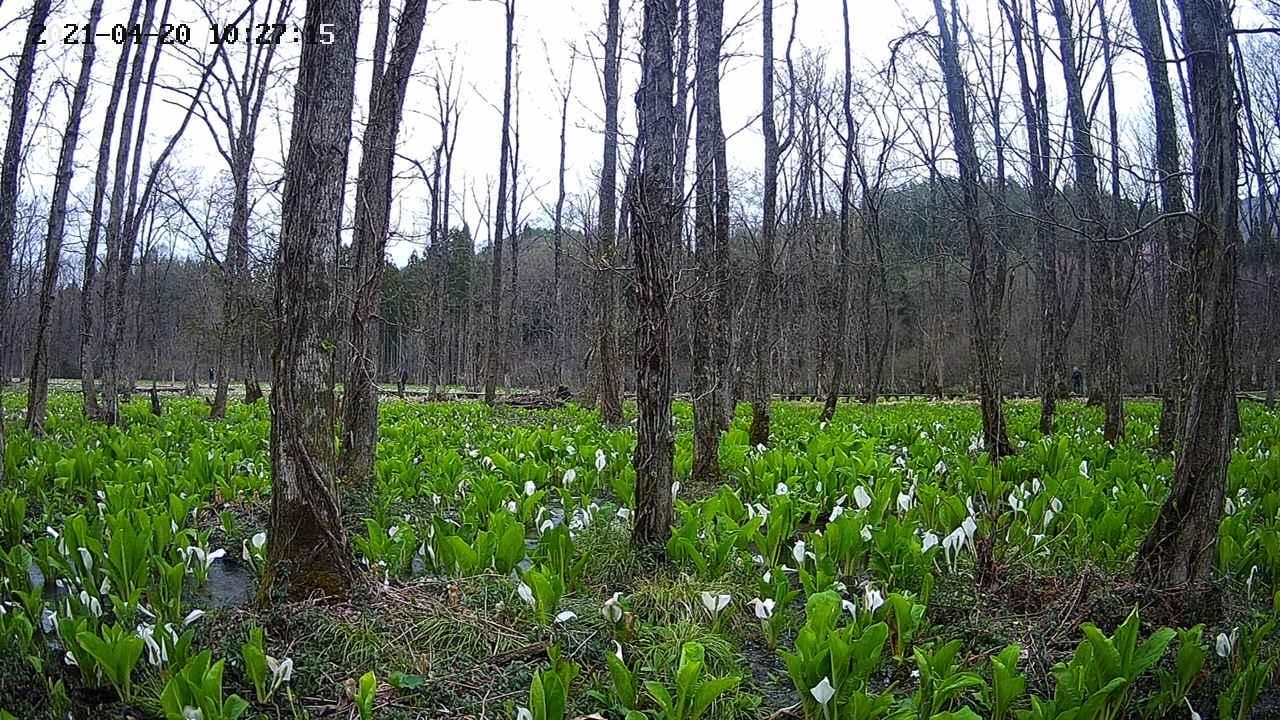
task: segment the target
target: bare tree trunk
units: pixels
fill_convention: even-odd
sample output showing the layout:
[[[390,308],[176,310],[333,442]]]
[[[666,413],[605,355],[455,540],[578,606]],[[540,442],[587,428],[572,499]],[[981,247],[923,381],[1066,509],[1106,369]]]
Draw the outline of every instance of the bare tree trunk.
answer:
[[[1232,35],[1231,40],[1238,70],[1241,106],[1246,123],[1248,145],[1247,149],[1251,162],[1254,180],[1257,186],[1257,204],[1252,203],[1248,211],[1254,214],[1251,225],[1257,235],[1255,239],[1262,247],[1262,284],[1264,317],[1259,349],[1265,365],[1263,380],[1266,384],[1265,406],[1269,409],[1274,408],[1276,391],[1276,337],[1280,332],[1280,320],[1276,319],[1275,274],[1276,253],[1275,230],[1276,214],[1274,197],[1269,183],[1265,157],[1259,135],[1254,109],[1254,98],[1239,41],[1239,35]]]
[[[844,163],[841,186],[840,226],[838,233],[838,252],[837,325],[836,335],[832,342],[833,364],[832,379],[821,415],[823,421],[829,421],[834,415],[839,396],[845,385],[847,350],[846,341],[849,323],[849,283],[851,271],[851,258],[849,249],[853,158],[854,149],[853,142],[855,125],[851,108],[852,80],[851,40],[849,23],[848,0],[842,0],[842,7],[844,26],[844,57],[845,63],[843,113],[845,122]]]
[[[1020,84],[1020,97],[1030,157],[1031,197],[1033,210],[1036,214],[1035,227],[1037,242],[1040,316],[1038,353],[1039,359],[1038,385],[1041,400],[1040,431],[1047,435],[1053,432],[1056,408],[1058,369],[1054,350],[1060,312],[1058,288],[1056,239],[1051,221],[1050,191],[1043,136],[1049,130],[1041,125],[1039,112],[1034,99],[1022,33],[1023,11],[1021,0],[1001,0],[1001,7],[1011,32]],[[1039,43],[1041,38],[1033,37],[1030,42]],[[1038,92],[1044,93],[1048,89],[1041,87]],[[1031,12],[1037,11],[1033,5]]]
[[[99,236],[102,231],[101,215],[107,192],[111,155],[111,148],[116,116],[123,91],[133,45],[130,34],[126,39],[117,63],[110,96],[106,109],[96,168],[95,185],[88,237],[86,242],[84,276],[80,301],[81,336],[80,341],[80,362],[84,412],[87,418],[98,418],[102,413],[98,401],[94,375],[93,295],[97,276],[97,252]],[[134,0],[130,13],[128,27],[135,26],[142,0]],[[104,277],[104,297],[107,284]],[[123,158],[118,158],[116,162],[124,162]]]
[[[1194,280],[1189,297],[1198,311],[1185,412],[1170,494],[1139,552],[1136,569],[1158,589],[1207,583],[1214,564],[1219,522],[1223,507],[1228,462],[1233,441],[1232,414],[1235,403],[1233,354],[1238,250],[1241,241],[1237,189],[1239,179],[1234,71],[1230,49],[1230,5],[1220,0],[1178,0],[1187,59],[1193,115],[1192,171],[1196,214],[1200,221],[1190,235],[1189,252]]]
[[[103,353],[105,357],[104,378],[104,420],[111,425],[119,423],[120,353],[125,317],[123,305],[132,253],[132,239],[127,237],[132,229],[134,211],[130,201],[136,197],[137,175],[140,166],[140,153],[145,140],[145,115],[153,84],[147,83],[142,104],[142,119],[138,123],[136,141],[133,136],[135,114],[138,108],[138,95],[142,87],[149,33],[153,23],[156,0],[146,0],[142,25],[145,30],[133,59],[121,126],[106,234],[106,259],[103,272]],[[171,0],[166,0],[163,15],[167,15]],[[125,260],[125,245],[130,247],[130,259]]]
[[[673,100],[673,36],[678,23],[676,0],[644,0],[642,79],[637,99],[638,136],[636,152],[641,153],[642,163],[631,214],[638,311],[635,340],[636,386],[638,414],[636,446],[633,459],[636,475],[636,506],[633,543],[661,547],[668,538],[673,518],[672,481],[674,434],[671,418],[671,329],[673,229],[671,222],[676,204],[671,183],[675,132]]]
[[[1063,0],[1053,0],[1058,31],[1068,111],[1072,133],[1072,149],[1076,184],[1083,198],[1087,215],[1085,233],[1090,242],[1089,262],[1091,346],[1100,349],[1097,365],[1091,365],[1105,410],[1104,433],[1108,441],[1115,442],[1124,436],[1124,419],[1121,390],[1121,373],[1118,343],[1112,337],[1118,326],[1115,243],[1107,240],[1107,224],[1102,206],[1095,150],[1075,61],[1075,47],[1069,15]]]
[[[748,440],[752,446],[768,445],[770,437],[772,387],[770,383],[771,357],[775,342],[776,306],[775,238],[777,230],[777,191],[780,150],[777,131],[774,102],[774,59],[773,0],[763,0],[762,119],[764,142],[764,179],[761,233],[757,256],[756,298],[752,350],[752,420]]]
[[[719,71],[723,21],[723,0],[699,0],[697,8],[696,101],[697,108],[695,202],[695,258],[697,265],[695,313],[697,327],[692,329],[694,445],[691,479],[715,484],[722,479],[719,456],[724,386],[716,356],[716,345],[724,343],[724,330],[718,310],[719,295],[725,292],[721,279],[724,269],[718,266],[717,242],[720,225],[728,220],[720,214],[716,200],[718,177],[717,153],[723,152],[720,98]],[[766,0],[767,13],[772,3]]]
[[[61,250],[67,212],[67,202],[74,169],[74,156],[79,138],[81,117],[89,89],[92,67],[96,53],[96,43],[85,43],[79,73],[68,111],[67,123],[64,129],[50,205],[39,299],[39,313],[29,375],[26,426],[34,433],[42,433],[46,414],[49,366],[48,357],[48,334],[61,259]],[[103,0],[94,0],[90,10],[88,25],[95,28],[101,15]],[[92,264],[92,258],[86,258],[86,264]]]
[[[614,321],[616,296],[613,274],[614,259],[617,252],[616,234],[617,218],[617,167],[618,133],[620,16],[619,0],[608,0],[604,66],[605,124],[599,195],[598,245],[595,272],[596,295],[598,304],[596,323],[596,362],[601,420],[607,424],[616,425],[622,421],[622,404]]]
[[[510,137],[513,53],[514,49],[514,28],[515,0],[504,0],[506,16],[506,31],[505,70],[498,193],[495,217],[492,224],[491,259],[491,272],[488,353],[485,377],[485,402],[491,406],[496,403],[496,389],[498,377],[502,370],[502,342],[505,335],[502,327],[502,237],[506,229],[507,175],[510,153]]]
[[[350,332],[351,352],[350,374],[344,387],[339,476],[348,484],[367,484],[373,481],[378,429],[378,405],[377,370],[380,344],[374,341],[374,330],[386,263],[386,247],[389,230],[395,150],[408,82],[423,30],[427,0],[406,0],[399,17],[392,51],[384,71],[377,73],[378,82],[371,89],[369,121],[365,129],[355,204],[353,247],[355,274]],[[375,57],[375,65],[381,65],[381,58]]]
[[[30,87],[34,76],[35,57],[51,4],[50,0],[36,0],[28,25],[14,82],[9,124],[0,175],[0,348],[10,347],[9,329],[10,289],[15,239],[15,223],[18,195],[18,178],[21,161]],[[3,392],[8,369],[0,368],[0,487],[5,483],[4,457],[5,449],[5,426],[3,412]]]
[[[1014,452],[1007,435],[1003,412],[998,349],[994,317],[998,311],[998,299],[993,299],[992,279],[988,276],[990,247],[986,232],[982,225],[979,198],[979,162],[976,150],[965,81],[953,32],[941,0],[933,0],[941,38],[940,62],[944,77],[954,146],[958,162],[962,213],[968,247],[970,304],[973,322],[973,341],[986,450],[996,459]],[[953,16],[956,11],[953,0],[951,9]]]
[[[562,284],[562,247],[564,235],[563,212],[566,195],[565,177],[566,173],[566,146],[568,113],[573,79],[573,59],[571,58],[567,81],[562,89],[558,176],[558,192],[554,212],[553,247],[553,280],[554,324],[553,349],[554,354],[553,367],[553,383],[558,387],[565,382],[564,364],[565,348],[567,339],[566,316]]]
[[[308,0],[304,27],[312,28],[324,23],[336,29],[333,44],[303,43],[297,78],[292,127],[285,170],[280,246],[275,269],[275,347],[273,352],[272,427],[272,500],[267,569],[259,593],[265,601],[280,587],[291,599],[318,593],[343,594],[355,578],[335,482],[335,397],[333,383],[337,304],[336,267],[346,159],[350,141],[359,12],[358,0]]]

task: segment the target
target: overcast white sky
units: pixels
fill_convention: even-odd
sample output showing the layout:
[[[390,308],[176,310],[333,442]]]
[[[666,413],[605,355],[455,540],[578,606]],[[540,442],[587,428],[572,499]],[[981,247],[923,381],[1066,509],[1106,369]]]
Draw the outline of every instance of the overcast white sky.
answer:
[[[593,187],[600,160],[602,102],[597,64],[605,0],[518,0],[516,25],[520,81],[521,179],[537,195],[521,208],[531,223],[549,224],[540,204],[555,202],[560,104],[556,85],[566,80],[571,52],[577,51],[570,111],[567,182],[570,193]],[[430,74],[454,61],[460,80],[463,109],[455,172],[454,218],[461,212],[475,231],[481,220],[472,192],[484,199],[486,186],[497,176],[504,32],[502,4],[493,0],[432,0],[408,99],[399,152],[428,164],[438,136]],[[759,0],[726,0],[725,26],[742,24],[726,50],[734,55],[722,83],[725,129],[732,134],[728,149],[731,167],[746,177],[758,172],[763,148],[756,118],[760,105],[760,46]],[[890,41],[932,18],[932,0],[850,0],[855,67],[877,67],[887,59]],[[841,72],[842,17],[840,0],[775,0],[776,52],[781,55],[796,1],[800,4],[796,45],[829,52],[829,73]],[[62,45],[63,23],[85,21],[89,0],[63,0],[56,8],[38,65],[42,70],[36,94],[41,104],[60,72],[74,78],[80,49]],[[48,195],[52,180],[40,170],[53,164],[64,116],[62,96],[55,93],[44,114],[34,106],[29,124],[40,121],[27,161],[32,171],[23,190]],[[623,0],[629,53],[624,66],[622,114],[623,132],[632,133],[632,95],[637,72],[633,61],[641,6],[639,0]],[[1148,104],[1139,57],[1130,53],[1116,66],[1122,109],[1131,118]],[[209,178],[223,168],[202,124],[189,127],[179,157],[181,164],[207,168]],[[28,12],[29,3],[10,0],[0,10],[4,73],[11,76],[23,34],[15,15]],[[410,232],[426,212],[421,183],[406,179],[397,184],[396,217],[401,231]],[[163,92],[155,100],[147,155],[158,153],[182,115],[179,110],[161,101],[180,99]],[[264,117],[258,152],[263,177],[275,174],[286,128]],[[95,73],[94,111],[101,113],[117,51],[109,41],[100,41]],[[208,24],[191,0],[174,0],[172,20],[190,24],[193,48],[208,42]],[[100,128],[89,114],[76,160],[84,168],[95,158]],[[988,15],[997,16],[994,0],[969,0],[969,17],[976,33],[983,33]],[[361,58],[368,59],[373,34],[374,0],[366,0],[361,30]],[[106,0],[103,27],[127,20],[128,0]],[[193,83],[194,72],[171,56],[162,63],[161,74]],[[363,118],[369,66],[361,63],[357,88],[357,118]],[[246,0],[225,0],[224,18],[231,19],[244,7]],[[401,242],[391,250],[397,261],[407,257],[413,246]],[[356,126],[351,173],[357,169],[360,128]],[[291,93],[281,92],[273,100],[286,109],[292,104]],[[1119,20],[1127,32],[1127,3],[1113,3],[1124,11]],[[87,195],[86,172],[81,170],[78,191]],[[296,57],[297,46],[285,46],[282,56]],[[1249,10],[1241,11],[1241,25],[1256,16]],[[396,168],[403,176],[413,169],[403,161]],[[477,241],[487,242],[487,228],[482,228]],[[1017,115],[1010,95],[1010,119]],[[1046,16],[1042,22],[1049,31],[1053,22]]]

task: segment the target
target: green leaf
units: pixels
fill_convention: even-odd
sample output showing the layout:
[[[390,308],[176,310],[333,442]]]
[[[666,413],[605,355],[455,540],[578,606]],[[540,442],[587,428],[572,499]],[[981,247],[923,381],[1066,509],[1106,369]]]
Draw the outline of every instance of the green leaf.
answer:
[[[397,689],[414,691],[419,689],[425,685],[426,679],[420,676],[397,671],[390,674],[388,678],[389,684]]]
[[[706,711],[719,695],[739,686],[740,678],[736,677],[726,677],[724,678],[715,678],[703,683],[697,692],[688,720],[698,720]]]

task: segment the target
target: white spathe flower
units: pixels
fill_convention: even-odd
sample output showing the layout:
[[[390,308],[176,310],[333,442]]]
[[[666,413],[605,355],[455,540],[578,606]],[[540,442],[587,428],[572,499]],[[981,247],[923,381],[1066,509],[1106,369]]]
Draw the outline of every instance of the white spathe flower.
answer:
[[[845,510],[843,506],[837,505],[832,508],[829,518],[829,522],[834,522],[843,514]]]
[[[866,605],[868,612],[873,613],[885,602],[884,598],[880,591],[871,585],[867,585],[864,589],[864,604]]]
[[[673,500],[678,496],[681,488],[681,484],[678,480],[672,483],[671,490],[671,495]]]
[[[939,458],[939,460],[935,465],[933,469],[933,474],[945,474],[947,471],[947,466],[943,460]]]
[[[870,496],[863,486],[859,485],[853,492],[853,499],[858,508],[864,510],[869,507],[872,501]]]
[[[1218,655],[1223,658],[1229,657],[1232,653],[1234,645],[1234,639],[1223,633],[1219,633],[1216,638],[1215,649]]]
[[[835,694],[835,689],[830,682],[829,678],[824,676],[820,682],[814,687],[810,689],[810,693],[819,704],[825,708]]]
[[[533,593],[530,587],[522,581],[518,585],[517,590],[519,597],[532,607],[535,603],[535,601]]]
[[[518,512],[518,504],[513,500],[511,500],[506,503],[506,509],[510,512],[514,514]]]
[[[930,531],[926,531],[922,539],[922,552],[926,552],[932,548],[938,546],[940,541],[938,535]]]
[[[1090,477],[1089,472],[1089,467],[1087,459],[1081,461],[1079,468],[1079,472],[1083,477],[1088,478]]]
[[[909,493],[899,493],[897,497],[897,505],[900,511],[904,513],[908,512],[911,508],[913,503],[913,496]]]
[[[1025,507],[1025,502],[1018,494],[1016,491],[1010,493],[1007,499],[1012,510],[1015,514],[1024,511]]]
[[[191,706],[184,706],[182,712],[183,720],[204,720],[203,711],[199,708]]]
[[[266,532],[258,532],[252,536],[251,541],[252,547],[256,550],[261,550],[266,546],[267,540],[267,536]]]
[[[85,591],[81,590],[78,596],[81,604],[95,617],[101,617],[103,612],[98,598],[91,596]]]
[[[529,709],[524,707],[517,707],[516,720],[534,720],[533,715]]]
[[[871,542],[873,535],[870,526],[865,525],[861,528],[860,535],[864,542]]]
[[[536,482],[529,480],[524,483],[524,494],[528,497],[530,497],[536,493],[537,489]]]
[[[713,594],[704,590],[700,596],[701,602],[704,608],[712,619],[717,616],[730,605],[732,599],[730,595],[726,594]]]
[[[601,609],[601,615],[607,622],[615,624],[621,621],[624,613],[623,609],[620,604],[621,592],[615,592],[612,597],[606,600]]]
[[[576,479],[576,470],[572,468],[566,470],[563,476],[562,484],[567,487],[571,485]]]
[[[154,635],[155,625],[141,624],[137,628],[137,634],[143,639],[149,662],[154,666],[158,666],[167,661],[167,652],[164,645],[156,641]]]
[[[793,547],[792,555],[798,565],[803,565],[807,554],[805,541],[801,540],[798,540]]]
[[[775,488],[775,494],[779,496],[785,496],[789,494],[789,487],[784,482],[778,482]]]
[[[606,455],[602,449],[597,449],[595,455],[595,466],[598,472],[603,472],[607,465]]]
[[[94,563],[92,554],[86,547],[79,547],[77,549],[82,560],[84,567],[87,572],[92,572]]]
[[[619,661],[624,661],[623,650],[621,643],[615,640],[614,642],[615,648],[615,655]]]
[[[572,456],[576,455],[576,448],[572,444],[565,446],[565,451],[568,455]]]
[[[194,609],[188,613],[183,622],[183,627],[187,626],[203,617],[205,613],[203,610],[198,609]]]
[[[1190,713],[1191,720],[1202,720],[1201,716],[1194,708],[1191,704],[1189,698],[1184,696],[1184,701],[1186,704]]]
[[[975,435],[971,437],[971,440],[969,446],[969,452],[974,453],[982,451],[984,448],[984,440],[981,436]]]
[[[556,615],[554,622],[557,624],[561,624],[569,622],[577,618],[576,612],[565,610]]]
[[[632,512],[630,508],[624,507],[620,507],[616,513],[616,517],[624,522],[630,518]]]
[[[750,602],[754,610],[754,614],[758,619],[765,620],[769,619],[773,614],[776,603],[773,599],[767,599],[754,598]]]
[[[761,454],[765,453],[767,449],[763,443],[758,443],[755,447],[756,452]]]
[[[842,599],[842,608],[846,611],[852,616],[856,618],[857,614],[857,609],[856,605],[852,602],[846,599]]]
[[[48,608],[42,608],[40,622],[42,631],[47,634],[52,632],[56,626],[56,614]]]
[[[272,686],[273,690],[282,684],[290,681],[294,667],[292,659],[287,657],[279,660],[267,654],[266,659],[268,667],[272,674]]]

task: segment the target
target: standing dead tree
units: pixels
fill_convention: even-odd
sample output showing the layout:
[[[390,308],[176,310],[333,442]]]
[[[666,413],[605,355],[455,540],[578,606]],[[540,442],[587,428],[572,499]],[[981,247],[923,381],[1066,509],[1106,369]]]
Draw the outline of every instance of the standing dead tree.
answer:
[[[284,180],[280,245],[275,268],[274,329],[271,450],[272,486],[267,569],[259,591],[264,600],[281,587],[289,597],[305,597],[314,593],[343,594],[354,578],[353,564],[335,484],[335,398],[333,378],[337,308],[336,268],[346,161],[350,141],[360,3],[356,0],[307,0],[305,27],[312,32],[331,29],[332,43],[309,42],[302,45]]]

